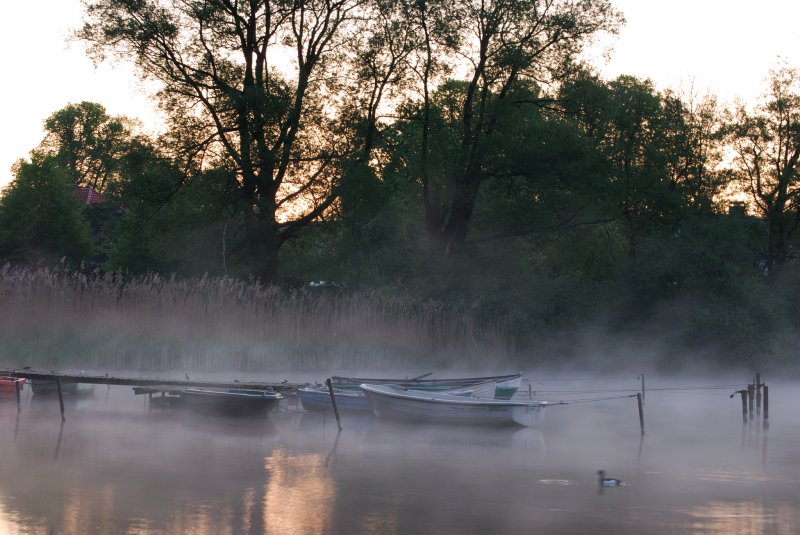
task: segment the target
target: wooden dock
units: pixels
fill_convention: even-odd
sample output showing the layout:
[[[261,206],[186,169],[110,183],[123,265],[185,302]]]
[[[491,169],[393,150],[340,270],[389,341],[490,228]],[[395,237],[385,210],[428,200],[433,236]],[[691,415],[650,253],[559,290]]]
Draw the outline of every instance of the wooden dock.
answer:
[[[132,387],[135,395],[147,394],[151,400],[154,400],[153,394],[161,394],[160,401],[166,403],[171,398],[177,397],[184,389],[193,388],[262,390],[277,392],[287,397],[295,397],[297,389],[302,388],[306,384],[297,384],[286,381],[276,382],[221,381],[191,380],[187,375],[186,379],[145,378],[141,377],[120,377],[107,375],[65,374],[49,371],[34,370],[29,368],[15,369],[0,369],[0,375],[21,378],[34,381],[43,381],[56,384],[62,422],[66,419],[65,414],[62,385],[75,383],[128,386]],[[20,389],[18,385],[16,394],[18,411],[21,410],[20,401]]]
[[[0,369],[0,375],[24,378],[28,380],[39,380],[55,382],[59,379],[61,383],[79,383],[128,386],[137,387],[138,393],[149,393],[145,387],[150,387],[150,392],[164,389],[201,388],[227,388],[265,390],[271,390],[282,393],[290,394],[306,385],[286,382],[248,382],[235,380],[231,382],[219,381],[209,381],[185,379],[146,378],[138,377],[120,377],[105,375],[65,374],[49,371],[24,369]]]

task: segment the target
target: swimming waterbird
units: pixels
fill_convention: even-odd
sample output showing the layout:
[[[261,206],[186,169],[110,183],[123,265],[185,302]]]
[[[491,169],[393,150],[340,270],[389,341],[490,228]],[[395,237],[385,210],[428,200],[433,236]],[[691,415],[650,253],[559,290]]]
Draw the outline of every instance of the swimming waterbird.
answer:
[[[597,475],[598,473],[598,482],[601,487],[614,487],[618,486],[622,483],[620,479],[610,478],[605,477],[605,470],[598,470]]]

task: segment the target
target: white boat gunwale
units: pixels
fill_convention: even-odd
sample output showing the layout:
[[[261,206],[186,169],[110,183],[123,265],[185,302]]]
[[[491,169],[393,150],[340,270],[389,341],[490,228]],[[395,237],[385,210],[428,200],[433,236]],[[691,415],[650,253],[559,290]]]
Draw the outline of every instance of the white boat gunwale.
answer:
[[[360,385],[362,390],[393,397],[414,400],[422,400],[436,403],[451,404],[454,402],[464,405],[477,405],[500,406],[507,407],[511,406],[526,407],[543,407],[549,404],[545,401],[532,401],[508,400],[485,398],[479,398],[454,394],[448,394],[441,391],[427,391],[414,389],[391,384],[375,385],[365,383]]]

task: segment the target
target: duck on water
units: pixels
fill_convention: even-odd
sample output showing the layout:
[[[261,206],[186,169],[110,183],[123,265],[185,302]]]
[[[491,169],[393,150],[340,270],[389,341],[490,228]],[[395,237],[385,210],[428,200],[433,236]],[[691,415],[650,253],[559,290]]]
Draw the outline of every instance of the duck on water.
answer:
[[[613,478],[607,478],[604,470],[598,470],[597,475],[598,473],[598,483],[600,487],[614,487],[618,486],[622,484],[621,480]]]

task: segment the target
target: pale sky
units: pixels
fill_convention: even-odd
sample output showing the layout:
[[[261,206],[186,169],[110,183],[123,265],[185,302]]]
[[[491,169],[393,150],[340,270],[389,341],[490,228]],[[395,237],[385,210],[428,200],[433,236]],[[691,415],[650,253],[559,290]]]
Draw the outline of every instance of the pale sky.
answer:
[[[717,94],[723,103],[738,97],[750,104],[764,91],[767,72],[781,60],[792,66],[800,67],[800,3],[783,0],[761,0],[757,3],[738,0],[677,0],[658,2],[651,0],[611,0],[625,15],[628,23],[614,43],[610,63],[601,66],[601,72],[608,78],[628,74],[652,79],[658,89],[694,87],[695,92]],[[0,20],[0,53],[3,81],[0,91],[5,106],[0,134],[0,188],[10,181],[12,164],[39,144],[43,136],[42,123],[49,115],[69,104],[85,100],[101,103],[110,114],[140,119],[147,127],[158,128],[157,114],[130,66],[105,64],[96,69],[83,53],[79,45],[64,42],[70,29],[81,25],[81,0],[45,0],[38,2],[14,1],[3,6],[3,16]]]

